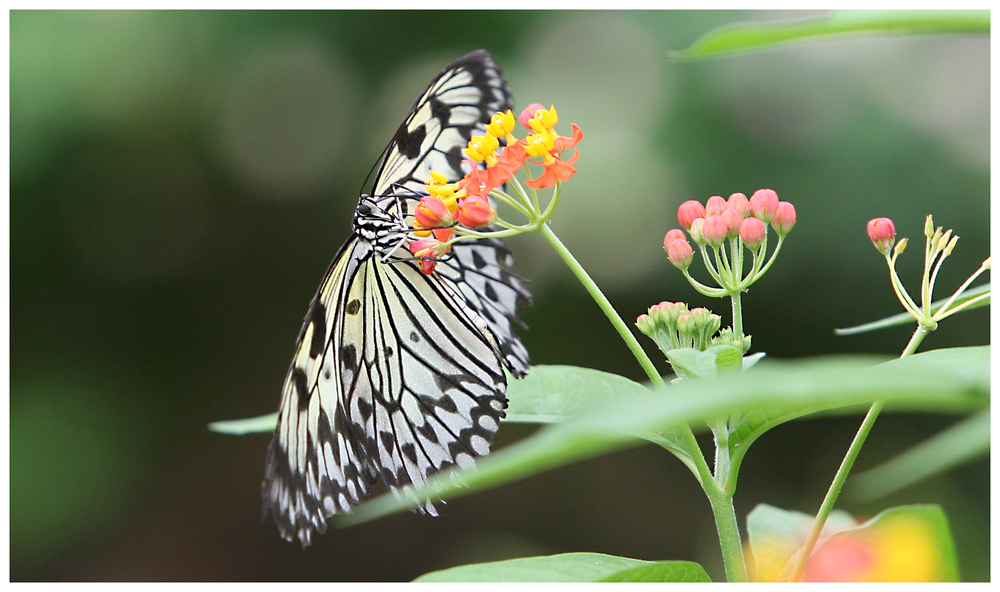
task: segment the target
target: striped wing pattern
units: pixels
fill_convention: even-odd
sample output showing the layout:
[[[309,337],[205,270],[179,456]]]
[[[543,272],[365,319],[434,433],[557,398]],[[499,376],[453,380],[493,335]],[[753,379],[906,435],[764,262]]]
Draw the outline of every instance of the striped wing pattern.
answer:
[[[270,446],[262,489],[264,513],[271,512],[283,537],[309,546],[313,532],[326,532],[326,517],[350,511],[379,480],[388,490],[403,494],[435,472],[454,465],[465,468],[474,464],[474,457],[487,454],[505,408],[506,370],[521,377],[529,366],[527,352],[512,329],[517,307],[531,302],[522,280],[505,269],[514,261],[501,240],[483,239],[455,245],[452,257],[439,263],[435,274],[425,276],[412,261],[384,256],[380,246],[360,236],[356,217],[356,232],[338,252],[309,308],[284,385],[277,428]],[[419,99],[381,157],[371,192],[373,199],[388,196],[411,198],[421,195],[428,169],[445,173],[452,181],[461,177],[461,150],[472,135],[481,134],[493,112],[511,107],[510,90],[489,54],[481,50],[465,55],[443,71]],[[408,210],[416,199],[393,199]],[[435,515],[434,505],[425,500],[422,510]]]

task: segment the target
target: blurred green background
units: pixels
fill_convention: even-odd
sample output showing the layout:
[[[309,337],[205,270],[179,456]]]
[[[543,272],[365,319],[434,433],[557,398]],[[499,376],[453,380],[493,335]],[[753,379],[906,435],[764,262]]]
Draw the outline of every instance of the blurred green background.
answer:
[[[716,580],[723,574],[709,505],[678,460],[651,445],[603,457],[449,503],[443,519],[407,514],[325,534],[307,551],[280,539],[272,521],[261,523],[259,490],[269,435],[234,437],[207,432],[207,423],[274,412],[299,325],[326,266],[347,233],[364,176],[420,91],[447,62],[479,46],[490,50],[504,68],[520,108],[532,102],[557,105],[564,123],[577,122],[586,133],[576,176],[568,185],[552,226],[629,319],[660,300],[683,300],[727,314],[728,305],[698,296],[666,261],[661,242],[681,201],[769,187],[796,206],[799,221],[771,272],[742,299],[754,349],[779,358],[852,351],[899,355],[910,327],[839,339],[831,330],[899,312],[882,260],[864,235],[867,219],[887,215],[913,243],[899,265],[905,281],[916,284],[921,268],[922,225],[927,214],[963,238],[937,280],[944,297],[989,254],[989,38],[954,36],[855,38],[713,61],[674,63],[665,57],[721,23],[810,17],[796,12],[16,12],[10,12],[10,578],[16,580],[402,580],[459,563],[565,551],[592,551],[646,558],[702,561]],[[531,329],[521,333],[534,362],[584,365],[641,379],[641,371],[600,313],[538,237],[512,240],[518,272],[530,279],[536,303],[522,314]],[[814,513],[861,417],[797,421],[769,432],[746,458],[736,499],[740,522],[758,502]],[[951,519],[964,579],[989,580],[989,468],[984,459],[876,502],[840,506],[865,516],[901,502],[940,502]],[[858,463],[859,471],[889,458],[954,421],[954,417],[887,415],[880,419]],[[923,348],[989,343],[988,308],[948,319]],[[527,426],[506,425],[495,444],[503,447],[531,432]]]

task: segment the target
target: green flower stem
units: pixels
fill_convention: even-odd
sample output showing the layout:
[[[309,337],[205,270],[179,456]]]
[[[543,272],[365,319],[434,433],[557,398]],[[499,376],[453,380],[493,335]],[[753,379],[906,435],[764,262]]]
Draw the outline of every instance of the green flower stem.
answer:
[[[733,330],[733,334],[736,338],[741,339],[744,337],[743,333],[741,299],[741,292],[737,291],[730,295],[732,306]]]
[[[797,554],[792,570],[787,577],[781,577],[779,580],[797,582],[801,577],[806,563],[824,527],[825,523],[837,500],[852,467],[863,445],[883,406],[883,402],[879,401],[874,403],[863,421],[842,462],[825,497],[804,544]]]
[[[682,269],[682,272],[686,278],[697,291],[706,296],[719,298],[727,295],[727,291],[721,288],[713,288],[699,282],[690,275],[688,269]]]
[[[696,468],[696,474],[710,501],[715,518],[728,580],[743,582],[748,580],[738,526],[732,501],[732,493],[717,485],[691,429],[686,423],[678,428]],[[635,337],[590,276],[555,234],[547,224],[540,224],[539,231],[576,276],[611,322],[655,386],[664,387],[665,383]]]
[[[986,293],[971,299],[955,307],[940,315],[935,315],[936,320],[941,320],[968,307],[976,306],[980,302],[991,298],[991,292]]]
[[[771,255],[766,264],[762,268],[758,268],[753,271],[750,276],[755,281],[760,276],[764,275],[769,269],[778,256],[784,240],[784,236],[779,236],[777,244],[774,251]],[[766,251],[766,233],[765,236],[765,242],[762,246],[759,257],[755,256],[755,267],[762,261]]]
[[[540,224],[539,230],[541,234],[550,244],[582,284],[611,322],[646,373],[655,386],[659,387],[664,386],[664,381],[628,327],[618,314],[593,280],[582,266],[554,233],[547,224]]]
[[[705,266],[712,278],[721,285],[723,281],[719,271],[712,264],[706,248],[706,244],[699,245]]]
[[[939,314],[943,312],[940,316],[935,315],[939,320],[948,316],[962,307],[960,306],[950,311],[947,309],[966,289],[977,277],[990,267],[990,263],[984,262],[952,295],[938,310]],[[971,302],[980,299],[984,296],[989,297],[989,294],[985,294],[969,301],[963,304],[967,305]]]
[[[718,531],[724,562],[727,580],[731,582],[747,582],[748,578],[741,539],[735,512],[732,495],[713,485],[706,488]]]
[[[796,582],[800,579],[806,564],[825,525],[826,521],[836,502],[856,459],[868,436],[884,404],[882,401],[876,401],[869,410],[847,452],[822,503],[819,511],[804,544],[798,553],[790,573],[781,580]],[[900,357],[906,357],[914,353],[923,339],[931,329],[921,324],[917,328],[906,348]]]

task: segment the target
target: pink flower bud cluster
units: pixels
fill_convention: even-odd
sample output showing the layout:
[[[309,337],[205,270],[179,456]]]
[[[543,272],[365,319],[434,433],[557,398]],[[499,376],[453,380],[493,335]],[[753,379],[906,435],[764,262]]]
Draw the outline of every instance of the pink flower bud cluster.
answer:
[[[643,333],[653,339],[664,352],[683,347],[694,347],[703,350],[711,344],[712,337],[721,327],[721,317],[702,307],[691,309],[684,303],[665,301],[649,307],[647,314],[640,315],[636,321],[636,326]]]
[[[770,223],[780,238],[790,232],[795,223],[796,217],[794,206],[789,202],[779,201],[777,193],[770,189],[759,189],[749,199],[742,193],[734,193],[727,200],[719,196],[711,196],[704,205],[695,200],[689,200],[681,204],[678,210],[678,221],[697,244],[720,248],[727,239],[732,240],[739,237],[746,247],[753,250],[761,246],[766,236],[766,224]],[[690,264],[693,251],[681,230],[673,229],[667,233],[664,242],[670,261],[679,268],[686,269]]]

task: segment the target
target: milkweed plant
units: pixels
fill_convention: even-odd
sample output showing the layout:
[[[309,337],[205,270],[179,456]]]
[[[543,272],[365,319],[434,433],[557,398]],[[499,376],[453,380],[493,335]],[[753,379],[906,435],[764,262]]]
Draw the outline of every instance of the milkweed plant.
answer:
[[[874,498],[921,476],[944,470],[967,459],[959,454],[949,456],[947,442],[967,436],[988,446],[989,346],[917,351],[924,338],[953,314],[990,304],[989,285],[969,288],[990,266],[990,257],[946,298],[934,301],[937,274],[958,244],[958,236],[926,218],[923,274],[911,294],[895,269],[909,242],[898,238],[893,220],[877,216],[866,225],[867,237],[886,261],[890,286],[905,310],[901,315],[841,332],[854,333],[906,322],[917,324],[912,337],[893,362],[862,356],[777,362],[752,351],[751,320],[743,317],[742,298],[775,264],[796,223],[796,208],[771,189],[684,201],[677,210],[678,228],[667,230],[662,243],[666,258],[704,299],[700,302],[655,302],[628,324],[547,223],[556,211],[563,187],[574,175],[584,131],[574,123],[568,136],[557,133],[557,109],[534,103],[515,116],[512,110],[495,114],[484,136],[473,136],[463,154],[472,170],[455,184],[431,170],[424,197],[416,209],[410,252],[428,275],[457,241],[539,231],[599,306],[647,376],[647,384],[592,369],[564,366],[533,366],[525,379],[509,381],[507,422],[547,424],[530,437],[481,459],[472,471],[445,471],[406,495],[385,495],[357,505],[351,513],[333,517],[334,524],[353,524],[421,504],[427,497],[447,499],[642,442],[653,442],[677,457],[690,471],[711,504],[727,581],[954,581],[960,576],[947,518],[938,505],[892,507],[863,522],[834,507],[882,408],[970,413],[969,419],[882,467],[859,476],[860,492]],[[742,531],[733,505],[741,463],[752,443],[775,425],[834,408],[868,410],[814,515],[760,505],[748,514]],[[455,567],[423,575],[418,581],[491,581],[577,579],[585,581],[710,581],[702,566],[688,561],[637,559],[590,553],[569,553]],[[657,347],[674,374],[668,382],[647,353],[635,332]],[[709,431],[714,450],[703,451],[694,433]],[[500,217],[494,203],[517,218]],[[729,327],[714,309],[729,314]],[[517,137],[518,120],[526,136]]]
[[[947,360],[952,351],[914,355],[923,338],[948,316],[989,302],[990,291],[967,291],[971,283],[990,267],[990,258],[943,302],[933,302],[934,282],[943,263],[956,246],[958,237],[927,220],[924,270],[919,289],[920,305],[910,297],[894,267],[908,240],[895,241],[895,225],[887,218],[874,218],[867,226],[868,237],[887,261],[892,288],[917,328],[897,363],[877,365],[861,360],[775,366],[766,374],[751,369],[764,355],[751,353],[751,336],[745,331],[741,296],[770,270],[797,221],[795,206],[770,189],[707,198],[705,203],[688,199],[676,211],[680,227],[667,231],[662,242],[667,258],[705,298],[729,299],[732,325],[722,328],[722,317],[706,307],[668,300],[650,306],[633,325],[659,348],[676,375],[668,386],[630,329],[599,288],[545,222],[553,214],[564,182],[571,180],[579,151],[566,161],[560,155],[584,138],[578,125],[568,138],[554,132],[558,112],[535,103],[522,112],[519,119],[531,133],[524,141],[513,136],[514,114],[498,112],[485,139],[474,137],[465,153],[484,165],[453,186],[428,184],[428,202],[443,215],[418,221],[428,227],[452,227],[447,205],[436,200],[466,199],[472,188],[510,206],[528,220],[517,224],[503,219],[483,200],[484,215],[448,240],[539,231],[590,293],[648,375],[649,387],[616,376],[603,378],[613,385],[600,395],[579,387],[594,379],[597,371],[568,367],[535,367],[527,379],[510,384],[509,421],[546,423],[558,416],[562,425],[485,460],[476,472],[437,479],[423,493],[443,496],[521,476],[523,466],[560,464],[576,458],[564,448],[582,436],[601,436],[605,441],[581,457],[617,448],[624,434],[658,443],[686,464],[704,491],[713,511],[728,581],[942,581],[958,579],[957,562],[946,518],[938,506],[895,507],[861,523],[833,507],[880,411],[889,399],[914,406],[985,405],[983,382],[970,397],[968,381],[954,382],[967,364],[982,369],[986,352],[979,347],[958,353],[960,360]],[[749,536],[745,544],[733,506],[739,467],[749,445],[771,427],[806,414],[865,401],[873,401],[815,517],[761,505],[747,517]],[[708,581],[700,565],[682,561],[644,561],[620,557],[570,554],[459,567],[426,575],[421,580],[511,579],[511,573],[528,573],[527,579],[546,579],[549,570],[565,574],[577,563],[604,566],[594,578],[616,581]],[[346,522],[373,517],[406,500],[364,503]],[[521,184],[514,175],[525,162],[544,167],[544,173]],[[706,455],[695,438],[695,430],[704,427],[712,432],[715,454]],[[412,251],[430,264],[447,250],[448,243],[439,239],[431,251]],[[560,409],[545,400],[552,385],[562,382]],[[697,258],[711,282],[703,283],[691,274]],[[624,418],[624,426],[601,425],[601,417]],[[730,403],[744,388],[752,393],[745,401]],[[547,202],[539,198],[538,189],[554,188]],[[470,230],[489,223],[502,230]],[[689,392],[708,399],[693,405]],[[609,404],[620,409],[607,414]]]
[[[568,137],[556,133],[557,109],[532,104],[518,118],[529,135],[517,139],[513,112],[497,113],[484,136],[472,138],[464,155],[486,168],[473,167],[463,180],[449,184],[432,171],[414,217],[415,237],[408,248],[428,275],[455,242],[471,237],[504,237],[537,230],[554,249],[603,311],[649,378],[648,386],[595,370],[565,366],[535,366],[527,378],[509,383],[507,421],[553,424],[533,437],[483,459],[474,471],[440,474],[410,496],[384,496],[362,504],[333,522],[350,524],[404,508],[425,496],[449,497],[622,447],[624,442],[652,441],[677,456],[691,471],[712,508],[728,581],[937,581],[958,579],[957,562],[946,518],[938,506],[914,506],[889,509],[862,523],[833,507],[882,406],[891,403],[917,409],[987,410],[988,374],[986,348],[915,353],[923,338],[951,315],[989,302],[990,291],[967,289],[990,265],[989,258],[943,302],[932,302],[938,271],[957,245],[958,237],[926,220],[924,270],[919,287],[919,304],[910,296],[894,267],[909,241],[896,239],[895,224],[888,218],[871,219],[866,234],[887,263],[891,286],[917,330],[896,362],[876,364],[867,358],[760,364],[763,353],[753,353],[741,306],[741,296],[771,268],[796,224],[796,209],[770,189],[682,202],[676,214],[680,227],[666,231],[663,242],[666,258],[707,299],[728,299],[732,325],[722,328],[722,316],[694,303],[662,301],[638,316],[633,326],[657,346],[675,374],[668,385],[629,326],[546,222],[556,210],[563,184],[573,177],[583,132],[575,123]],[[812,413],[867,402],[872,404],[814,517],[761,505],[747,516],[747,533],[741,532],[733,504],[740,465],[751,443],[775,425]],[[583,579],[619,581],[709,581],[703,567],[688,561],[648,561],[586,552],[457,567],[424,575],[421,581],[509,580],[514,573],[531,580],[579,571]],[[696,429],[710,430],[715,450],[706,455],[695,438]],[[487,197],[506,205],[524,220],[502,219]],[[709,280],[705,284],[692,274],[698,260]]]

